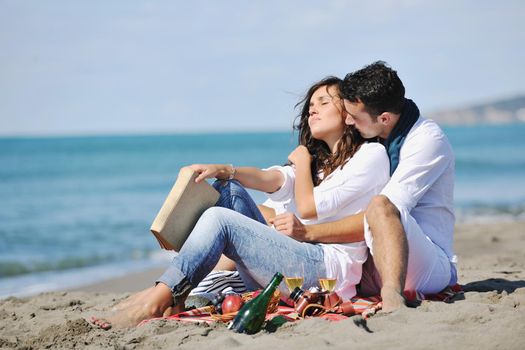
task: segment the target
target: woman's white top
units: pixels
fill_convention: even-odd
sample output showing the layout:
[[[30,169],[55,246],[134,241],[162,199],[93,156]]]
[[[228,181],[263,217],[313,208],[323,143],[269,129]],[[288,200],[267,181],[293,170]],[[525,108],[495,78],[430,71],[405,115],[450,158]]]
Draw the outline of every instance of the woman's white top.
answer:
[[[274,166],[264,170],[279,170],[284,177],[284,182],[280,189],[272,193],[266,193],[269,199],[263,204],[274,209],[277,215],[286,212],[292,212],[306,225],[335,221],[354,214],[364,211],[373,196],[379,194],[389,179],[389,160],[384,146],[378,143],[365,143],[343,167],[339,167],[326,177],[318,186],[314,187],[314,199],[318,218],[314,220],[302,220],[298,214],[295,203],[294,197],[295,169],[291,166]],[[364,242],[348,243],[350,244],[319,244],[323,247],[327,276],[319,277],[337,278],[336,292],[346,300],[356,295],[355,285],[361,280],[362,265],[367,258],[367,248]]]

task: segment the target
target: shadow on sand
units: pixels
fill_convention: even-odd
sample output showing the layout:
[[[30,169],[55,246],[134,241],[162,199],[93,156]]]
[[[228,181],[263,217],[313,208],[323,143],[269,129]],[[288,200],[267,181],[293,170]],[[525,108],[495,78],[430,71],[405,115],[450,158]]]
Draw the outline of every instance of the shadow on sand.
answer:
[[[525,287],[525,281],[521,280],[515,281],[510,281],[505,279],[499,278],[491,278],[486,280],[471,282],[461,286],[465,292],[484,292],[497,291],[499,294],[505,291],[510,294],[514,292],[516,289]]]

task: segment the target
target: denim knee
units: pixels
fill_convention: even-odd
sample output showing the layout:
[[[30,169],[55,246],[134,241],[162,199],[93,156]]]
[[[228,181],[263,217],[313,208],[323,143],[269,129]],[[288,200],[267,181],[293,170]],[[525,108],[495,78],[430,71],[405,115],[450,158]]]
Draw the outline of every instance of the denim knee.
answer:
[[[244,187],[236,180],[217,180],[213,183],[213,187],[220,193],[220,197],[216,205],[236,210],[232,207],[234,198],[241,198],[244,200],[252,199]]]
[[[228,180],[220,180],[218,179],[214,181],[212,185],[219,193],[223,193],[221,192],[228,186],[224,186],[227,184]]]
[[[218,192],[222,194],[223,192],[228,191],[231,195],[232,193],[237,195],[247,193],[246,189],[241,185],[239,181],[235,180],[216,180],[212,185]]]
[[[227,208],[242,214],[255,220],[265,224],[266,222],[247,190],[236,180],[218,180],[214,182],[213,187],[220,193],[220,197],[215,206]]]

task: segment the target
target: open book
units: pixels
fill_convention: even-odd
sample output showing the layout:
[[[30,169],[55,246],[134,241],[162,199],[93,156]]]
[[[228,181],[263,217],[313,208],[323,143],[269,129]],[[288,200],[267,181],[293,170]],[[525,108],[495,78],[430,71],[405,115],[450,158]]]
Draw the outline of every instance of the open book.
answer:
[[[169,250],[179,251],[200,217],[205,210],[215,205],[219,197],[219,193],[209,184],[205,180],[195,184],[195,179],[198,174],[188,167],[184,167],[180,171],[177,179],[155,219],[150,229],[159,242],[161,248]]]

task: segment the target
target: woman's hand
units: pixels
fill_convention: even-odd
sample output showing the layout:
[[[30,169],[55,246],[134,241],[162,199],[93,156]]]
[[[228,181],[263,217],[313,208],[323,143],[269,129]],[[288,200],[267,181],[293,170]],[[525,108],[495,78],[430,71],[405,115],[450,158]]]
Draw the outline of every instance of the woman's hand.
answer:
[[[232,166],[224,164],[194,164],[189,166],[193,170],[199,174],[195,180],[196,183],[200,182],[208,178],[226,179],[233,174]]]
[[[296,149],[292,151],[288,157],[288,160],[295,165],[298,166],[306,164],[310,164],[312,160],[312,157],[308,150],[305,146],[301,145],[299,145]]]

